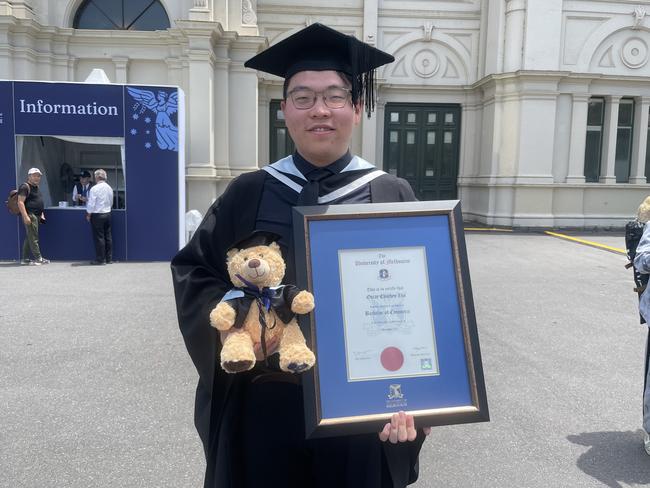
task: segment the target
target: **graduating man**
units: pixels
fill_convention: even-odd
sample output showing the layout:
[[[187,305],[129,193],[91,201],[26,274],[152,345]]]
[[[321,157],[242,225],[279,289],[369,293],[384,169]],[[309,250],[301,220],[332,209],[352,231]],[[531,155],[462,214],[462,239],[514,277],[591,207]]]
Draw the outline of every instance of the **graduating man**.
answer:
[[[301,376],[280,372],[271,355],[269,367],[259,362],[251,372],[226,375],[218,364],[221,345],[217,332],[209,325],[209,313],[231,287],[225,263],[227,250],[258,230],[276,234],[287,264],[284,283],[295,283],[294,254],[292,239],[292,206],[305,205],[408,201],[416,199],[407,182],[385,173],[348,151],[353,129],[359,124],[364,108],[369,116],[374,107],[374,69],[395,60],[392,56],[321,24],[313,24],[250,59],[244,66],[285,77],[282,107],[288,129],[297,149],[294,154],[254,172],[238,176],[209,210],[189,244],[171,261],[180,327],[188,350],[200,376],[195,401],[195,423],[204,447],[207,462],[205,488],[256,487],[309,487],[366,488],[402,487],[417,480],[419,451],[427,431],[414,429],[412,416],[396,413],[380,433],[310,440],[305,440]],[[269,345],[267,352],[273,354],[274,345]]]

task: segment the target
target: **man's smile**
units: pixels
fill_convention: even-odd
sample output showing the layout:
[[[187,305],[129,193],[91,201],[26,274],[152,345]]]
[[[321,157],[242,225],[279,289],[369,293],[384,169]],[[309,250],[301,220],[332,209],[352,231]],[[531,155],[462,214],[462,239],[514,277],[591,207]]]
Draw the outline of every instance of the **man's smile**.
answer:
[[[309,133],[310,132],[320,133],[333,132],[335,129],[329,126],[319,125],[318,126],[314,126],[308,129]]]

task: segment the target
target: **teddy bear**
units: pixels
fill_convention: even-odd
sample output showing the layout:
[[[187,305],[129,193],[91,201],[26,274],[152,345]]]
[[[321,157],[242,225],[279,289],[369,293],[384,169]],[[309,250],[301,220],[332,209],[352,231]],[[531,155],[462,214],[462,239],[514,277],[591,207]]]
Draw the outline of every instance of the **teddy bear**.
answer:
[[[305,339],[297,323],[296,314],[306,314],[314,309],[314,295],[291,285],[281,285],[286,267],[278,242],[269,242],[269,236],[262,233],[256,233],[250,238],[227,251],[227,268],[232,284],[236,287],[227,292],[210,314],[210,324],[221,332],[222,346],[220,361],[221,366],[227,373],[237,373],[252,369],[256,363],[255,345],[261,345],[264,357],[267,357],[266,344],[273,341],[278,344],[279,366],[285,372],[300,373],[312,367],[315,362],[315,356],[307,346]]]

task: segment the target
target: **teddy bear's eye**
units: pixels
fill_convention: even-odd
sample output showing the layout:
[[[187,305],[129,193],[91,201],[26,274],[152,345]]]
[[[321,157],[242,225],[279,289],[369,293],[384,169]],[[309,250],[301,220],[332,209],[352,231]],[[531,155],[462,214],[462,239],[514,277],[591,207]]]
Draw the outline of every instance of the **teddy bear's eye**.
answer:
[[[244,256],[244,261],[247,261],[249,259],[247,255],[245,258]]]
[[[265,256],[261,253],[257,255],[261,258],[262,258]]]

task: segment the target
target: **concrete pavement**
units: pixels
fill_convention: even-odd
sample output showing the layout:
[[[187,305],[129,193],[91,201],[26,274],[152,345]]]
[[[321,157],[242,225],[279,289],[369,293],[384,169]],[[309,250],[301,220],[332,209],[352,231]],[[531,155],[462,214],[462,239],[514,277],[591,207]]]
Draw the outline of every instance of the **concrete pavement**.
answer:
[[[641,398],[645,329],[638,324],[631,274],[622,255],[537,233],[471,232],[466,236],[491,417],[491,423],[435,428],[421,454],[421,477],[414,487],[614,487],[650,485],[650,460],[641,447]],[[101,268],[56,262],[39,268],[0,264],[0,487],[68,487],[200,487],[203,473],[203,454],[191,420],[196,374],[184,348],[176,322],[168,263],[119,263]],[[581,237],[623,248],[622,233],[598,235],[582,233]]]

